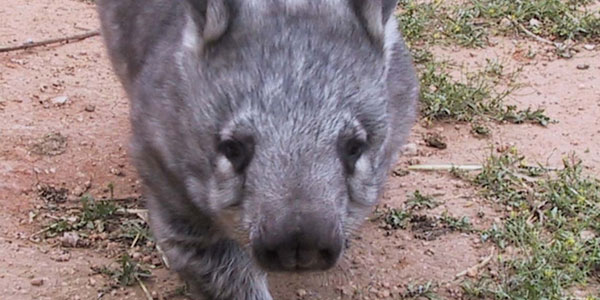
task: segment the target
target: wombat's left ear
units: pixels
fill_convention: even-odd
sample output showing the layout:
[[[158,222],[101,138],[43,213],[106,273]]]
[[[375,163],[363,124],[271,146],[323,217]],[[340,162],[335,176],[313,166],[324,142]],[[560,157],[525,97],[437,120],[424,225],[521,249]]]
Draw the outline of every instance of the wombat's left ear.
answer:
[[[385,26],[392,15],[397,5],[398,0],[349,0],[352,8],[353,8],[359,19],[363,24],[373,39],[379,42],[383,42],[385,31]]]
[[[229,25],[231,16],[231,12],[225,0],[187,0],[192,9],[192,15],[196,25],[200,28],[201,37],[205,43],[217,40],[225,33]]]

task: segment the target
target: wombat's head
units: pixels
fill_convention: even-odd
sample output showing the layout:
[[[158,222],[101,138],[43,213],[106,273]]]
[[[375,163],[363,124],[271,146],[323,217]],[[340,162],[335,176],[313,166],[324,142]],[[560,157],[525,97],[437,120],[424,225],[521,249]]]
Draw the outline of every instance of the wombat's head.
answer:
[[[167,140],[167,145],[153,146],[154,151],[169,152],[160,156],[175,163],[162,163],[163,168],[186,165],[186,169],[169,174],[185,174],[185,188],[192,202],[210,215],[217,223],[243,231],[258,263],[267,269],[289,271],[329,269],[337,262],[351,233],[363,220],[377,201],[390,166],[413,121],[416,90],[413,70],[391,16],[397,0],[280,0],[218,0],[202,1],[188,0],[185,10],[179,44],[160,52],[169,63],[153,66],[155,74],[138,95],[140,99],[163,97],[173,102],[146,103],[132,106],[134,129],[141,138],[137,139],[138,149]],[[147,164],[146,151],[139,150],[139,160]],[[227,217],[231,213],[240,217],[234,225]],[[158,177],[148,174],[149,182]]]
[[[220,101],[229,102],[216,138],[215,177],[217,190],[226,193],[210,200],[218,210],[239,206],[254,255],[262,266],[272,270],[304,270],[327,269],[333,266],[340,256],[350,233],[355,229],[376,202],[398,144],[395,135],[404,135],[407,128],[395,128],[395,119],[405,117],[410,120],[412,112],[405,106],[406,116],[393,116],[390,101],[403,101],[391,97],[387,84],[403,84],[399,82],[387,82],[389,43],[397,42],[396,21],[388,22],[396,1],[288,1],[256,1],[255,7],[240,9],[230,16],[228,30],[215,43],[206,49],[206,73],[223,93],[215,97]],[[238,91],[232,100],[231,88]],[[224,86],[222,81],[232,81]]]

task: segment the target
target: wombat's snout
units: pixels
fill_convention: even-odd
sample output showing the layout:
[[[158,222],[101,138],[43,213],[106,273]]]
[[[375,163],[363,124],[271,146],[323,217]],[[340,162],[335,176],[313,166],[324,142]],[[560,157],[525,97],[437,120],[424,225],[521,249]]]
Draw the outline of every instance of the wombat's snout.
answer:
[[[340,257],[344,244],[344,239],[334,220],[328,220],[309,215],[304,215],[292,220],[283,220],[275,224],[266,225],[259,236],[253,241],[252,246],[257,261],[263,268],[273,271],[299,271],[326,270],[334,266]]]

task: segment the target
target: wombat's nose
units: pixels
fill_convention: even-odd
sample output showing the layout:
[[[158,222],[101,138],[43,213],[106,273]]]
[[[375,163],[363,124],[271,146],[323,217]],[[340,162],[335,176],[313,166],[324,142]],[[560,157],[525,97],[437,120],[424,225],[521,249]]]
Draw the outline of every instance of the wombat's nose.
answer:
[[[335,265],[342,251],[344,241],[340,234],[330,226],[321,226],[325,224],[307,222],[311,223],[298,229],[289,231],[283,231],[267,233],[258,240],[253,243],[253,250],[258,261],[264,268],[274,271],[296,271],[327,270]]]

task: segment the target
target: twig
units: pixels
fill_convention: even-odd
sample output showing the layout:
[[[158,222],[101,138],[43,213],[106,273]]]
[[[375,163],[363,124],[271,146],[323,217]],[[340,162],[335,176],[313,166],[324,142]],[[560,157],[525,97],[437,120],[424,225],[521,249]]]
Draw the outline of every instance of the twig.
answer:
[[[539,42],[554,46],[555,47],[560,48],[562,47],[562,43],[553,42],[547,39],[541,37],[535,34],[526,28],[521,24],[511,19],[511,21],[516,27],[527,35]]]
[[[40,241],[35,239],[41,234],[47,232],[50,230],[50,227],[48,227],[34,233],[30,235],[28,239],[32,242],[37,243]]]
[[[148,300],[152,300],[154,299],[151,294],[146,287],[144,283],[140,280],[138,276],[135,276],[135,278],[140,286],[145,295]]]
[[[444,164],[436,164],[432,165],[413,165],[408,167],[409,170],[426,171],[453,170],[454,169],[458,170],[473,171],[480,170],[484,167],[481,165],[464,165]]]
[[[0,53],[27,49],[51,44],[58,43],[74,41],[79,41],[88,38],[100,35],[100,31],[96,30],[85,33],[64,37],[44,40],[37,42],[24,43],[24,44],[17,46],[13,46],[0,48]]]
[[[131,249],[134,248],[137,242],[138,241],[141,234],[138,232],[132,243],[130,247]]]
[[[492,247],[490,255],[485,258],[479,263],[455,275],[455,280],[457,280],[461,277],[465,276],[467,274],[478,270],[482,268],[488,264],[492,259],[494,255],[495,251],[494,247],[493,249]]]

